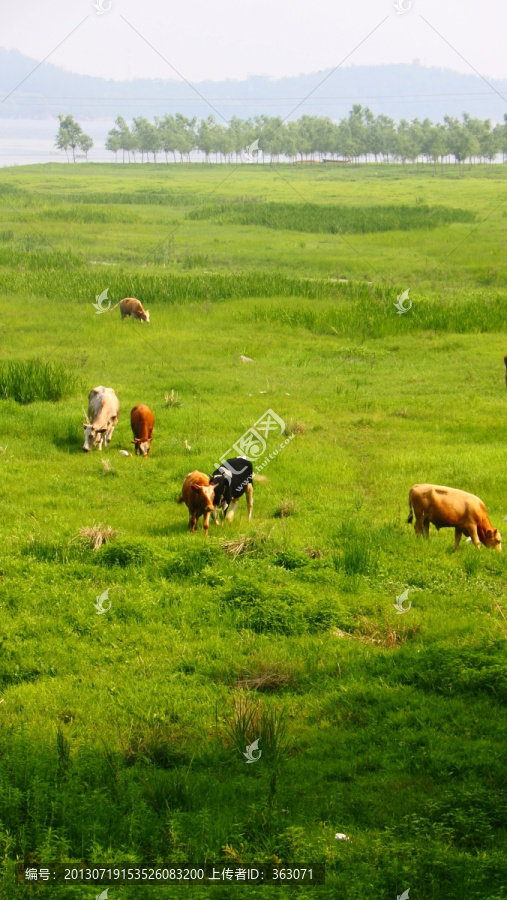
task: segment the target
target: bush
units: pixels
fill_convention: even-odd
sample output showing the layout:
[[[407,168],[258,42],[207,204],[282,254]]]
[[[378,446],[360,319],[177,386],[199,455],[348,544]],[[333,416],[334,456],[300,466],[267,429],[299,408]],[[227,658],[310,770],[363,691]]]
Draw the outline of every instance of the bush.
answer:
[[[208,546],[202,546],[202,547],[188,551],[183,555],[172,553],[163,568],[162,574],[167,578],[180,577],[186,577],[200,574],[206,567],[213,564],[214,560],[214,555],[213,548]]]
[[[96,552],[96,559],[98,564],[106,567],[119,566],[125,568],[129,566],[142,566],[153,560],[153,551],[149,544],[140,541],[124,540],[104,545]]]
[[[280,588],[277,594],[268,591],[264,586],[260,587],[248,579],[239,577],[223,597],[224,602],[236,611],[236,622],[238,627],[248,628],[260,633],[267,632],[290,634],[303,630],[300,616],[298,610],[294,608],[295,598],[293,593]]]

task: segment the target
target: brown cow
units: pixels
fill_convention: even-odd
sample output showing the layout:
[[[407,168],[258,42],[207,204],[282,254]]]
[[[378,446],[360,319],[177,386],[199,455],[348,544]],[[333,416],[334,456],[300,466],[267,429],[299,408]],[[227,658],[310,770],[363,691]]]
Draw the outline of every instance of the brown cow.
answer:
[[[119,306],[121,314],[122,322],[127,316],[131,316],[136,319],[150,323],[150,316],[149,311],[144,309],[140,301],[135,298],[124,298],[107,311],[111,312]]]
[[[433,524],[438,529],[446,527],[455,527],[455,550],[458,549],[462,534],[470,537],[479,550],[481,544],[502,551],[501,535],[497,529],[492,527],[483,502],[476,496],[461,490],[432,484],[416,484],[409,491],[409,508],[410,512],[407,522],[411,523],[415,512],[416,521],[414,526],[417,536],[423,535],[429,539],[429,524]]]
[[[202,514],[204,516],[203,523],[206,538],[208,536],[209,518],[214,509],[214,494],[215,486],[210,484],[209,476],[196,470],[187,475],[182,488],[182,494],[177,503],[186,503],[189,511],[189,529],[194,532],[197,531],[198,520]]]
[[[133,432],[134,438],[132,442],[135,446],[135,452],[137,456],[139,452],[144,457],[148,457],[151,447],[154,424],[154,415],[147,405],[137,404],[131,411],[131,427]]]

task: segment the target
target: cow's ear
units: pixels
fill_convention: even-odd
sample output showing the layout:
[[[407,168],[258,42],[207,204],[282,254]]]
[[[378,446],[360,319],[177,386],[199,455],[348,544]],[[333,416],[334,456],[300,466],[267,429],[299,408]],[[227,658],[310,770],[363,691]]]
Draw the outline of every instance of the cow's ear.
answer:
[[[487,537],[492,537],[494,533],[492,529],[488,529],[486,532]]]
[[[199,492],[201,486],[194,483],[192,485],[192,490],[196,491],[194,492]]]

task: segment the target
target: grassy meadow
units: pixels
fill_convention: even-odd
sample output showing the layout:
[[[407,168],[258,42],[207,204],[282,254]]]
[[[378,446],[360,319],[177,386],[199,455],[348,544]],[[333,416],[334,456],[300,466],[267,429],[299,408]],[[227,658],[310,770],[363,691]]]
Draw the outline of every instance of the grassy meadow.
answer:
[[[455,555],[453,531],[431,529],[429,542],[418,541],[407,520],[409,487],[424,480],[459,487],[483,498],[494,526],[507,530],[507,395],[504,372],[507,284],[507,171],[501,166],[419,171],[407,166],[313,167],[57,164],[0,170],[0,610],[0,897],[39,897],[46,886],[16,883],[16,866],[22,863],[214,863],[229,866],[326,863],[325,886],[114,886],[109,897],[278,899],[390,900],[410,888],[410,900],[507,899],[507,658],[507,534],[502,555],[463,542]],[[267,438],[266,482],[255,485],[252,523],[241,499],[234,522],[189,534],[186,508],[176,503],[185,475],[194,468],[211,474],[219,458],[270,408],[286,422],[286,434]],[[122,406],[110,448],[83,454],[83,413],[91,387],[113,386]],[[129,412],[136,403],[147,403],[156,415],[151,457],[123,457],[118,450],[132,450]],[[92,303],[107,288],[111,303],[136,295],[150,312],[150,325],[120,318],[119,310],[97,315]],[[93,884],[45,888],[53,898],[93,898],[103,889]],[[95,526],[114,529],[114,537],[95,550],[79,533]],[[396,296],[409,288],[413,306],[405,315],[396,314]],[[262,758],[248,766],[242,752],[258,737]],[[410,609],[398,615],[393,603],[407,587]],[[93,604],[107,590],[110,610],[99,616]]]

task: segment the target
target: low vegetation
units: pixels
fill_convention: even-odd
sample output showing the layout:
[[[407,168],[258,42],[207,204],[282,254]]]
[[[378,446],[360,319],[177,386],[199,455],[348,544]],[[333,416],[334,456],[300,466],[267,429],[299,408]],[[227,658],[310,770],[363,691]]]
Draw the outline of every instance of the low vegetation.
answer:
[[[412,208],[423,193],[427,207],[465,208],[476,216],[473,224],[454,220],[434,227],[341,236],[184,218],[190,206],[136,202],[133,221],[37,216],[39,210],[84,210],[62,195],[168,193],[203,197],[218,186],[213,170],[196,167],[82,167],[15,169],[16,188],[30,198],[21,215],[5,185],[13,173],[0,171],[0,233],[13,233],[0,246],[2,363],[0,401],[0,608],[0,803],[1,895],[8,900],[40,894],[40,886],[16,884],[17,864],[205,862],[228,866],[326,863],[326,885],[282,888],[289,897],[355,900],[404,894],[430,900],[506,900],[505,702],[507,695],[507,556],[465,544],[454,554],[452,532],[432,529],[430,542],[418,541],[407,522],[409,486],[427,480],[468,489],[483,499],[495,527],[507,516],[505,347],[505,223],[502,211],[491,212],[503,187],[503,171],[432,179],[390,165],[391,177],[319,169],[292,174],[315,202]],[[210,473],[218,460],[271,408],[295,437],[281,449],[284,435],[267,434],[263,482],[255,483],[253,520],[248,523],[244,498],[233,521],[189,534],[186,510],[176,503],[185,475],[194,468]],[[122,406],[110,448],[83,454],[83,413],[91,386],[114,386]],[[221,189],[220,203],[295,202],[293,189],[260,167],[246,167]],[[205,898],[279,898],[275,886],[152,886],[149,896]],[[130,409],[142,401],[155,413],[154,441],[148,460],[118,453],[131,448]],[[98,312],[92,303],[108,287],[111,302],[137,295],[152,315],[149,325]],[[398,315],[395,298],[409,287],[412,308]],[[96,897],[99,886],[73,885],[73,897]],[[169,259],[156,263],[152,250],[167,237]],[[147,888],[126,885],[117,894],[132,900]],[[259,740],[260,759],[247,764],[246,747]],[[66,885],[51,885],[54,900],[70,896]],[[410,607],[400,614],[397,600],[407,589]],[[41,386],[57,383],[59,395],[45,396]]]
[[[192,220],[208,219],[218,223],[228,222],[244,225],[254,225],[271,228],[313,233],[346,234],[359,234],[399,230],[404,231],[421,228],[433,228],[453,222],[472,223],[475,219],[474,213],[460,209],[419,205],[413,207],[388,205],[359,207],[334,204],[291,203],[293,204],[252,202],[246,203],[202,205],[190,213],[188,218]]]

